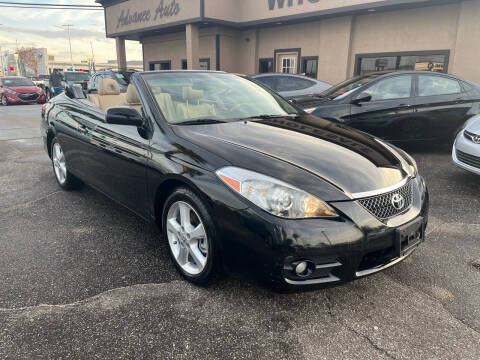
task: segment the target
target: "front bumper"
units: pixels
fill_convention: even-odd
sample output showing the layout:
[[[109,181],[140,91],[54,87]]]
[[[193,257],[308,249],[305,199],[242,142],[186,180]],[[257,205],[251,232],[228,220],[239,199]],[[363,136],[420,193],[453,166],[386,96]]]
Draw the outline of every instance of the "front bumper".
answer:
[[[285,286],[301,287],[335,285],[347,282],[382,271],[402,261],[413,253],[420,243],[415,241],[398,242],[398,229],[413,224],[418,224],[418,230],[424,234],[428,219],[428,192],[422,178],[418,176],[413,181],[415,182],[412,205],[409,211],[384,223],[373,216],[356,201],[330,203],[342,216],[336,220],[317,219],[293,220],[280,219],[253,208],[228,212],[224,208],[216,215],[217,227],[221,231],[224,260],[226,264],[270,283]],[[313,267],[308,277],[295,276],[294,266],[302,261],[308,261]]]

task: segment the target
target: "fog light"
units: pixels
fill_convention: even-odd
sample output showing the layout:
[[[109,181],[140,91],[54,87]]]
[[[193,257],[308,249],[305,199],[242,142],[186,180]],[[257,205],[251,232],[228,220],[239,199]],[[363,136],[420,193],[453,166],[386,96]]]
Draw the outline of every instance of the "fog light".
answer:
[[[301,261],[303,262],[298,263],[295,268],[295,271],[298,276],[305,276],[307,273],[308,267],[308,263],[305,261]]]

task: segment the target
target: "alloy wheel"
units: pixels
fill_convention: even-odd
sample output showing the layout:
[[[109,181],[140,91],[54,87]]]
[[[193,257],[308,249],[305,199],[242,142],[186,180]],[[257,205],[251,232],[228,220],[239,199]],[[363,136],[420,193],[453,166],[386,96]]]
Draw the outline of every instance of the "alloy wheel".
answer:
[[[203,271],[207,263],[209,250],[207,236],[204,225],[198,214],[191,205],[183,201],[177,201],[171,205],[168,211],[166,224],[168,241],[173,256],[178,265],[189,275],[198,275]]]
[[[1,102],[3,106],[7,106],[8,104],[6,97],[3,95],[2,94]]]
[[[61,185],[65,184],[67,175],[67,170],[65,157],[62,149],[59,143],[55,143],[53,147],[52,155],[52,159],[54,167],[55,174],[58,181]]]

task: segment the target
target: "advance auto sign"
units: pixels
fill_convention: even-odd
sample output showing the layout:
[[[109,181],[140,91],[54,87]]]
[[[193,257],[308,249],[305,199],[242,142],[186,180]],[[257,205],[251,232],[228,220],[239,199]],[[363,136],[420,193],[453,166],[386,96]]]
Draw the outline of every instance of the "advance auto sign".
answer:
[[[106,8],[106,17],[107,35],[111,36],[116,34],[143,29],[183,21],[200,17],[200,0],[128,0]]]

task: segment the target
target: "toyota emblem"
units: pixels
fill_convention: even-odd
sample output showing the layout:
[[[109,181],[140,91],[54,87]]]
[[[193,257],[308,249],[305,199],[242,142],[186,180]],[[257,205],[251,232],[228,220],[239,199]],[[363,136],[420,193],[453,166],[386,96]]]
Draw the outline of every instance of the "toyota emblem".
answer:
[[[405,206],[405,201],[404,197],[400,194],[397,193],[392,196],[391,201],[392,206],[397,210],[402,210]]]

